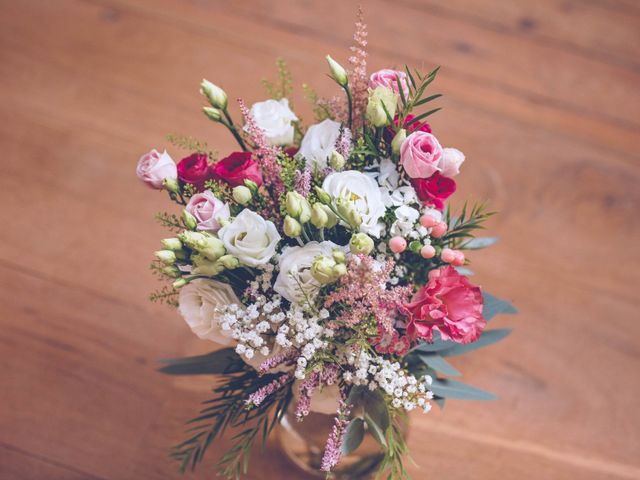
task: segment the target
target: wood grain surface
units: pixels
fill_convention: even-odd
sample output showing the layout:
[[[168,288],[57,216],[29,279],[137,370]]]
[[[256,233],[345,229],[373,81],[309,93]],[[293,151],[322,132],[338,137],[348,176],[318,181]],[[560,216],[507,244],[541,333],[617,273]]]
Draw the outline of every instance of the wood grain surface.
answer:
[[[146,268],[163,232],[153,221],[154,212],[172,208],[164,195],[145,189],[133,175],[138,156],[153,147],[166,148],[165,133],[187,133],[206,141],[222,154],[233,148],[233,139],[202,117],[198,83],[203,76],[250,103],[265,98],[258,79],[275,76],[274,59],[283,55],[294,72],[296,110],[308,121],[312,116],[299,87],[306,81],[326,95],[334,88],[326,76],[325,54],[346,62],[356,6],[354,1],[0,0],[0,219],[0,479],[163,479],[180,477],[167,455],[169,447],[183,437],[184,423],[207,397],[211,378],[167,378],[156,372],[158,358],[204,353],[211,345],[198,340],[174,311],[147,303],[147,294],[157,285]],[[458,147],[468,155],[453,205],[468,199],[487,199],[500,213],[489,225],[502,241],[492,249],[472,254],[475,282],[516,303],[522,315],[497,319],[495,325],[515,327],[515,333],[503,343],[454,362],[468,382],[498,393],[498,402],[450,402],[444,411],[412,416],[410,444],[416,464],[410,468],[415,479],[640,479],[640,317],[638,310],[640,223],[640,3],[630,0],[373,0],[363,2],[369,23],[370,69],[407,63],[426,68],[443,65],[435,89],[445,94],[432,126],[444,145]],[[306,479],[289,465],[272,441],[266,452],[255,454],[248,479]],[[211,466],[206,465],[189,478],[213,478]],[[229,444],[221,441],[211,460]]]

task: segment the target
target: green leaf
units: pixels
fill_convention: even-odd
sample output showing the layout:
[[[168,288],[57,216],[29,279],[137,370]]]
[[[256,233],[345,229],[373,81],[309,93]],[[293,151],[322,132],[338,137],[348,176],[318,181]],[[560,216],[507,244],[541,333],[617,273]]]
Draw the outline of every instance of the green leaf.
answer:
[[[471,343],[465,344],[458,344],[448,349],[440,351],[439,354],[444,357],[448,357],[462,355],[470,352],[493,344],[501,340],[511,333],[512,329],[506,328],[504,329],[497,329],[487,330],[483,332],[479,339]]]
[[[182,358],[166,359],[160,360],[167,365],[159,369],[160,372],[171,375],[190,375],[213,374],[226,374],[240,372],[245,364],[233,348],[225,348],[208,354]]]
[[[474,274],[474,272],[466,267],[456,266],[455,269],[459,274],[467,276],[473,276]]]
[[[404,127],[407,128],[411,126],[412,124],[416,123],[425,118],[442,109],[440,107],[428,111],[419,115],[415,117],[410,121],[406,123]]]
[[[387,442],[385,436],[384,430],[365,412],[364,419],[372,435],[377,442],[385,448],[387,448]]]
[[[434,400],[436,404],[441,408],[439,409],[444,409],[445,404],[446,400],[445,398],[434,396]]]
[[[493,400],[497,397],[491,393],[452,379],[433,379],[433,383],[429,388],[436,395],[440,397],[465,400]]]
[[[486,292],[483,292],[483,302],[484,300],[483,315],[487,321],[499,314],[517,314],[518,310],[508,301],[500,299]]]
[[[442,94],[435,94],[428,97],[422,99],[414,103],[414,107],[416,107],[429,102],[438,98],[442,96]]]
[[[454,342],[442,340],[440,337],[439,332],[435,331],[433,336],[433,340],[430,344],[425,342],[418,345],[415,350],[419,352],[436,352],[450,348],[456,345]]]
[[[481,249],[486,248],[494,244],[499,240],[498,237],[476,237],[462,244],[459,248],[464,249]]]
[[[461,376],[460,372],[447,362],[442,356],[435,354],[425,354],[420,356],[421,360],[433,369],[445,375],[452,376]]]
[[[365,432],[364,427],[364,421],[362,418],[356,417],[349,423],[345,431],[344,440],[342,446],[342,455],[348,455],[357,449],[363,441]]]
[[[380,427],[383,432],[386,432],[390,425],[390,417],[385,399],[379,390],[371,391],[368,388],[363,396],[365,413]]]

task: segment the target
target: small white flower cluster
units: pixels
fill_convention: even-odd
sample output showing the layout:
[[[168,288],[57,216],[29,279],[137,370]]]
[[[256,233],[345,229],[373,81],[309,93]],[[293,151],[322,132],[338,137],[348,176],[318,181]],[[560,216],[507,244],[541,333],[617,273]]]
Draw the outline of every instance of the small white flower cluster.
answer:
[[[328,310],[323,309],[316,315],[298,306],[293,305],[286,315],[287,321],[280,325],[277,331],[276,338],[276,344],[284,348],[290,348],[295,347],[301,354],[298,359],[295,374],[296,378],[301,379],[305,378],[305,371],[308,364],[313,358],[318,350],[328,348],[329,344],[328,340],[333,336],[333,330],[323,327],[320,323],[321,320],[326,320],[329,316]]]
[[[431,410],[431,406],[429,402],[433,397],[433,392],[427,390],[433,379],[428,375],[419,380],[408,372],[404,370],[398,362],[393,362],[378,356],[372,356],[362,350],[359,355],[352,352],[347,356],[347,362],[355,368],[355,372],[345,371],[342,376],[345,382],[355,385],[366,385],[371,391],[380,388],[393,398],[392,405],[396,408],[403,408],[408,411],[420,406],[425,413]]]

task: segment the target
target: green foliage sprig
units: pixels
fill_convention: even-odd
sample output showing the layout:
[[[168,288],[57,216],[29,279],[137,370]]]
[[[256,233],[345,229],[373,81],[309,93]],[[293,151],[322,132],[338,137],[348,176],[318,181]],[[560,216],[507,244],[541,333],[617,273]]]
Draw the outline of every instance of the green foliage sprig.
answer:
[[[206,142],[198,140],[191,136],[175,133],[166,134],[166,139],[174,146],[191,152],[207,154],[211,160],[215,160],[217,156],[217,153],[209,149],[208,145]]]
[[[281,56],[276,59],[277,73],[277,80],[273,82],[265,78],[262,79],[261,82],[265,90],[270,97],[276,100],[289,97],[293,90],[292,83],[292,76],[290,71],[286,62]],[[293,108],[293,104],[290,98],[289,99],[290,108]]]

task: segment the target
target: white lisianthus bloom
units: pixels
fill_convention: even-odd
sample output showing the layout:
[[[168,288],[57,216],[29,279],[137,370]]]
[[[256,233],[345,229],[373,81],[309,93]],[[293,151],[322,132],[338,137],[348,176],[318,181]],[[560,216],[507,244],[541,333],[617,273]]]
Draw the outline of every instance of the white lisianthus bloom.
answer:
[[[321,287],[320,283],[314,279],[311,273],[311,267],[316,257],[320,255],[331,257],[333,249],[340,248],[339,246],[329,241],[318,242],[313,241],[306,244],[302,247],[296,246],[286,248],[281,255],[279,261],[279,272],[274,285],[274,290],[287,300],[295,304],[303,304],[308,300],[314,299]]]
[[[379,187],[375,181],[369,176],[363,173],[356,171],[346,171],[333,173],[327,176],[324,181],[322,187],[326,192],[334,198],[344,198],[350,201],[352,206],[360,215],[362,219],[362,223],[359,231],[379,238],[383,226],[379,221],[383,216],[386,210]]]
[[[379,173],[377,176],[377,180],[380,187],[384,187],[390,190],[397,188],[398,186],[400,175],[397,168],[396,164],[389,158],[385,158],[380,161],[379,168]]]
[[[280,100],[271,99],[261,102],[254,103],[251,108],[250,112],[256,123],[265,133],[266,138],[271,145],[288,145],[293,143],[294,133],[294,127],[292,122],[299,120],[289,107],[288,99],[284,98]],[[246,124],[244,128],[248,132]]]
[[[332,154],[336,149],[336,144],[340,134],[340,123],[329,119],[326,119],[320,123],[310,126],[302,140],[298,154],[304,157],[307,166],[312,170],[321,170],[327,167],[328,160]]]
[[[244,265],[255,267],[266,264],[275,254],[277,245],[281,238],[273,222],[266,220],[256,213],[248,209],[244,209],[233,221],[227,224],[218,231],[218,236],[223,243],[228,253],[234,255]]]
[[[233,291],[230,285],[207,279],[195,279],[180,289],[178,310],[194,333],[200,338],[210,340],[222,345],[229,345],[234,342],[231,332],[222,330],[219,321],[223,314],[222,307],[233,303],[240,304],[239,300]]]
[[[390,234],[394,236],[406,236],[409,232],[413,231],[416,223],[421,213],[416,209],[403,204],[395,210],[395,215],[397,219],[390,228]]]
[[[416,192],[412,186],[403,186],[392,190],[384,188],[381,189],[384,205],[388,208],[401,206],[403,205],[418,204],[419,202]]]
[[[465,159],[465,155],[461,151],[454,148],[444,148],[443,153],[438,166],[441,171],[441,175],[448,177],[453,177],[459,174],[460,168]]]

